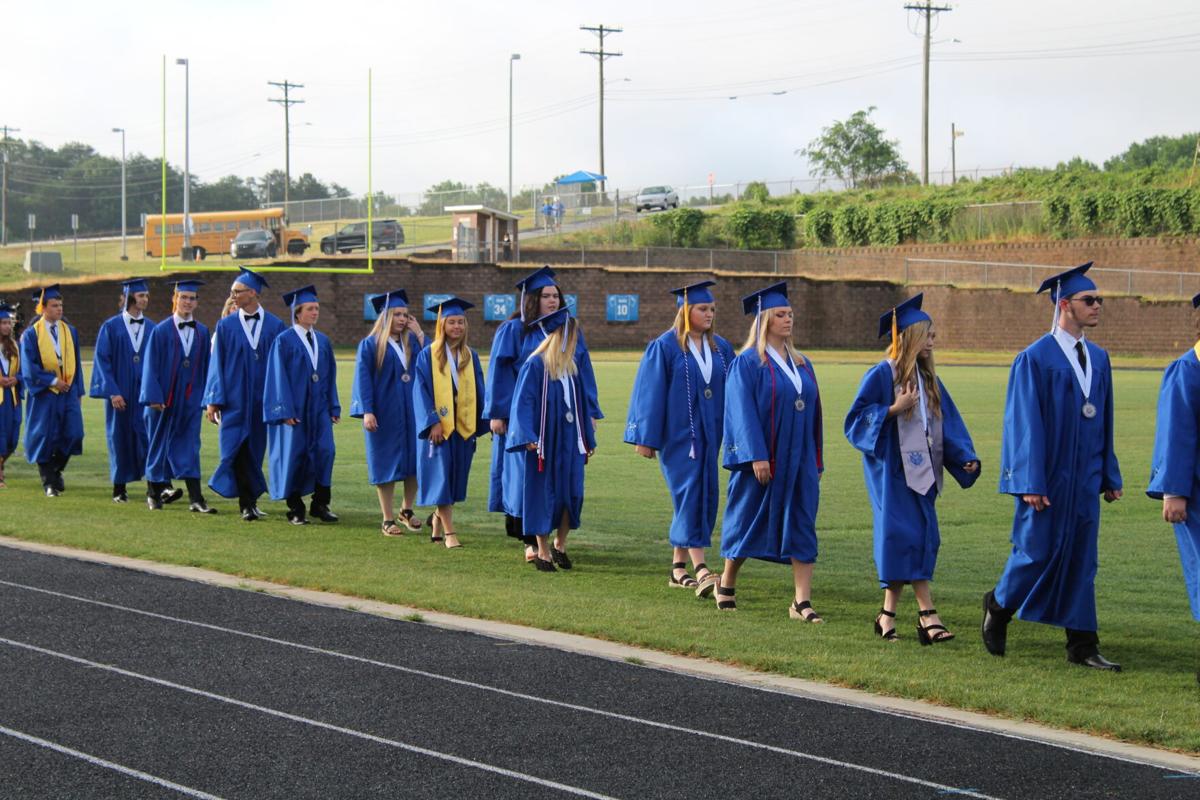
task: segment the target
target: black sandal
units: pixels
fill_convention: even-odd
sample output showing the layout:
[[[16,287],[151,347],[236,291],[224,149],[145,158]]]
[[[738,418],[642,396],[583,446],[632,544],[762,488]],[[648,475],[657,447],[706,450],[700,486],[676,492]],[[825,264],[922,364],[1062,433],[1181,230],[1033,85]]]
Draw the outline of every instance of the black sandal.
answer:
[[[572,570],[573,564],[566,552],[551,546],[551,555],[553,564],[564,570]]]
[[[705,599],[712,595],[714,589],[720,580],[720,574],[714,572],[708,568],[703,562],[695,566],[697,585],[695,589],[695,596],[700,599]]]
[[[819,624],[823,623],[823,619],[818,615],[812,607],[811,602],[806,600],[798,603],[794,601],[789,607],[789,615],[791,618],[814,624]],[[805,611],[811,612],[805,615]]]
[[[896,641],[900,638],[894,626],[885,633],[880,622],[880,618],[884,616],[895,619],[896,613],[890,612],[882,607],[874,622],[874,631],[877,636],[887,641]]]
[[[938,643],[947,642],[956,637],[942,624],[923,625],[920,619],[937,614],[936,609],[931,609],[919,611],[917,629],[918,638],[922,647]]]
[[[422,527],[422,523],[419,519],[415,517],[413,510],[405,508],[400,511],[396,521],[401,524],[410,531],[419,531]]]
[[[694,589],[699,583],[687,572],[686,567],[686,562],[673,562],[668,585],[671,588],[681,588]],[[682,578],[676,579],[675,574],[676,570],[683,570],[684,574]]]
[[[736,587],[726,587],[719,585],[715,588],[716,599],[716,603],[718,610],[736,610],[736,602],[733,598],[736,593]],[[732,598],[727,600],[721,600],[722,597]]]
[[[381,525],[381,530],[383,536],[390,537],[399,537],[404,535],[404,530],[392,520],[384,520]]]
[[[546,572],[556,572],[557,569],[552,561],[548,560],[544,560],[536,556],[531,563],[533,563],[537,571]]]
[[[435,514],[431,513],[425,522],[425,524],[429,526],[431,532],[430,537],[430,542],[435,543],[444,541],[444,536],[437,536],[434,532],[434,522]]]

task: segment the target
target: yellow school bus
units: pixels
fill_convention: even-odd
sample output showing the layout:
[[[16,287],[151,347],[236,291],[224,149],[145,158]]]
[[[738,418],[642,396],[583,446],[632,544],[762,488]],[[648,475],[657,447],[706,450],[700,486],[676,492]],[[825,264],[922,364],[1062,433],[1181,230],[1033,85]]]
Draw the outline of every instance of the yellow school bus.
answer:
[[[281,208],[266,208],[243,211],[190,212],[191,228],[190,242],[196,260],[202,260],[210,253],[229,253],[232,241],[240,231],[264,229],[270,232],[275,239],[276,253],[292,255],[302,255],[309,246],[308,237],[300,231],[287,228]],[[166,214],[165,219],[167,228],[165,244],[168,257],[178,256],[183,250],[184,214]],[[147,214],[144,234],[146,255],[160,258],[163,246],[162,229],[164,216]]]

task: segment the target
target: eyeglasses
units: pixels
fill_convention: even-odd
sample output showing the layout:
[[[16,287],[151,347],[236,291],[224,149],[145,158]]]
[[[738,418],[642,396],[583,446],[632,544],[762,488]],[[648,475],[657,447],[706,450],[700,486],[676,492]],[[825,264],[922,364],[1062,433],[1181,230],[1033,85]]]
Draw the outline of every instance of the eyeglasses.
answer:
[[[1072,300],[1082,302],[1088,307],[1097,306],[1102,306],[1104,302],[1104,298],[1102,297],[1089,295],[1077,298],[1072,298]]]
[[[237,288],[235,289],[231,289],[231,296],[236,296],[251,290],[247,288]]]

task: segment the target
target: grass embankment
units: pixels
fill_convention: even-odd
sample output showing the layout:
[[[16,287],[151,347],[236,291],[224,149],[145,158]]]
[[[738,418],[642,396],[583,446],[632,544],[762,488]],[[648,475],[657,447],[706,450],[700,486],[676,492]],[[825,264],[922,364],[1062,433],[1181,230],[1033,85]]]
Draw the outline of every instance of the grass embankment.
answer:
[[[1126,667],[1121,675],[1096,673],[1066,664],[1061,630],[1018,622],[1012,627],[1007,658],[987,656],[978,637],[980,596],[997,578],[1008,552],[1012,501],[995,493],[1006,370],[1002,367],[948,366],[956,358],[944,353],[942,375],[965,417],[985,466],[979,485],[966,493],[951,485],[939,503],[943,544],[934,588],[936,603],[957,641],[924,649],[916,643],[914,600],[907,594],[899,612],[901,643],[886,646],[872,635],[871,623],[880,601],[872,559],[871,518],[858,457],[841,436],[841,421],[871,354],[814,354],[823,392],[827,454],[819,520],[821,551],[814,578],[814,602],[829,624],[814,627],[789,620],[790,572],[779,564],[749,563],[741,575],[737,614],[718,615],[711,602],[667,588],[669,501],[656,463],[637,458],[621,441],[635,358],[596,354],[602,405],[610,417],[600,425],[598,453],[588,468],[584,526],[570,541],[577,569],[545,576],[524,565],[518,547],[503,535],[500,517],[485,512],[490,441],[479,442],[468,501],[456,511],[456,526],[467,548],[449,552],[417,533],[398,540],[380,537],[374,491],[364,480],[362,429],[350,418],[338,426],[333,496],[341,524],[297,529],[284,523],[282,503],[267,503],[272,519],[251,526],[239,521],[232,501],[217,501],[218,517],[191,515],[179,504],[153,515],[137,502],[118,507],[110,502],[101,403],[86,400],[87,451],[66,470],[67,493],[53,501],[40,496],[34,468],[14,460],[8,471],[9,488],[0,492],[0,534],[163,561],[460,614],[577,633],[902,697],[917,699],[1190,752],[1200,752],[1200,695],[1195,684],[1198,626],[1190,618],[1172,530],[1160,520],[1158,504],[1144,498],[1159,374],[1148,370],[1122,370],[1115,375],[1117,444],[1125,479],[1125,498],[1103,510],[1097,590],[1104,653]],[[205,424],[202,462],[208,475],[216,458],[215,428]],[[351,363],[339,363],[342,407],[349,407]]]

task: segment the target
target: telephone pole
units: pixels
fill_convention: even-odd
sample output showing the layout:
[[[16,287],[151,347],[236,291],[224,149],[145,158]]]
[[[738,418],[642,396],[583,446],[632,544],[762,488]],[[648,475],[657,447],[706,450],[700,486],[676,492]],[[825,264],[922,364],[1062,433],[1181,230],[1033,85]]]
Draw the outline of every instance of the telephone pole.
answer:
[[[0,143],[3,147],[3,151],[0,155],[0,170],[2,174],[0,178],[0,246],[8,245],[7,236],[7,177],[8,155],[7,144],[9,131],[19,133],[20,129],[6,125],[0,126],[3,133]]]
[[[929,123],[929,77],[931,26],[931,20],[934,15],[940,12],[948,12],[952,10],[949,6],[933,6],[930,0],[925,0],[924,5],[907,5],[903,8],[912,11],[916,11],[924,17],[923,58],[922,130],[922,185],[928,185]]]
[[[598,50],[580,50],[581,54],[591,55],[597,59],[599,67],[599,169],[602,176],[606,176],[604,158],[604,63],[607,58],[620,57],[623,53],[604,50],[604,39],[606,35],[623,32],[623,28],[601,25],[595,26],[580,25],[580,29],[592,32],[597,35],[599,42]],[[601,180],[599,190],[603,198],[605,190],[605,181]]]
[[[305,87],[301,84],[291,83],[285,79],[281,82],[268,81],[268,84],[283,89],[284,98],[269,98],[268,101],[282,105],[285,113],[285,170],[284,207],[286,216],[289,200],[290,176],[290,117],[289,110],[291,105],[304,103],[304,100],[291,99],[288,91]]]

